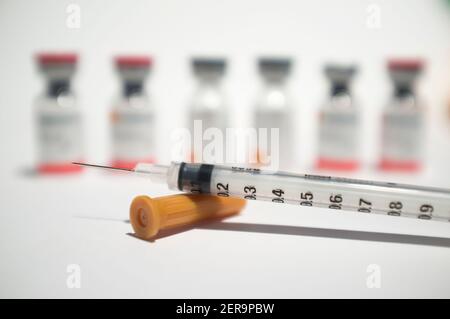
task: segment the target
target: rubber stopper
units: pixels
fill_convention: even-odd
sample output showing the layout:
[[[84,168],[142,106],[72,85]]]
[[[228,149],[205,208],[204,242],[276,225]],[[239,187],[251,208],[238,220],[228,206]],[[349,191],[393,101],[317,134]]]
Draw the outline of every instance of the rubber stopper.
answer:
[[[135,197],[132,202],[130,208],[130,221],[136,235],[141,238],[148,239],[157,235],[159,231],[179,227],[188,226],[200,221],[212,218],[220,218],[230,216],[238,213],[244,208],[246,201],[240,198],[213,196],[215,195],[185,194],[179,194],[153,198],[144,195]]]

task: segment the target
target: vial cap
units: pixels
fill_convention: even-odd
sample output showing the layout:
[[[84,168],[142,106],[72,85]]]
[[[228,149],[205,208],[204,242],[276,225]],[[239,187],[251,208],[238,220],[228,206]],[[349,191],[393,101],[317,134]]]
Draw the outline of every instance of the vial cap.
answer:
[[[122,79],[127,82],[142,83],[146,78],[150,72],[150,68],[153,64],[153,60],[150,56],[132,55],[124,55],[122,56],[117,56],[115,59],[115,63],[118,71]]]
[[[50,81],[66,81],[72,77],[76,70],[76,65],[78,58],[77,54],[73,53],[54,53],[49,52],[45,53],[40,53],[36,55],[36,59],[40,70]]]
[[[152,57],[148,56],[136,55],[124,55],[120,56],[116,56],[115,61],[116,65],[120,68],[124,67],[125,68],[144,68],[149,67],[153,64],[153,60]]]
[[[390,76],[396,86],[400,86],[406,88],[411,86],[414,81],[422,71],[424,64],[423,60],[417,59],[389,59],[387,65],[390,75]]]
[[[292,64],[292,59],[285,57],[260,57],[258,60],[259,69],[263,75],[268,74],[277,74],[281,76],[287,76],[291,70]]]
[[[39,64],[43,65],[72,64],[76,64],[78,59],[78,58],[77,54],[73,53],[52,53],[48,52],[46,53],[41,53],[37,54],[37,59]]]
[[[424,64],[422,60],[418,59],[392,59],[388,60],[388,69],[391,70],[409,70],[411,71],[416,70],[418,71],[422,69]]]
[[[244,208],[246,201],[240,198],[228,197],[222,197],[213,195],[193,194],[179,194],[153,198],[146,196],[138,196],[133,199],[130,208],[130,221],[136,235],[141,238],[148,239],[157,235],[160,230],[172,229],[178,227],[189,226],[206,219],[227,217],[238,213]]]
[[[329,64],[325,66],[324,71],[326,75],[332,82],[345,84],[349,82],[356,73],[357,69],[356,66],[350,65],[349,66],[334,64]]]
[[[226,59],[218,57],[213,58],[213,57],[209,58],[203,57],[194,57],[191,61],[194,73],[198,75],[204,75],[217,76],[217,77],[221,76],[225,73],[226,67]]]

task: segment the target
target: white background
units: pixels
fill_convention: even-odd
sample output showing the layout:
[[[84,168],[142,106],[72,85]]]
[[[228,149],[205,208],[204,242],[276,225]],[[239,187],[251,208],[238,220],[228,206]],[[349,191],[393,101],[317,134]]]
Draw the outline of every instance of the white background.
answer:
[[[149,243],[126,235],[132,231],[127,219],[129,202],[139,193],[154,196],[169,194],[164,187],[153,186],[142,180],[93,172],[79,177],[37,178],[24,173],[34,164],[33,100],[43,89],[43,81],[36,72],[32,54],[44,50],[74,50],[80,53],[80,68],[75,85],[84,117],[87,160],[100,163],[108,160],[108,109],[118,87],[111,63],[112,56],[119,53],[149,53],[155,57],[155,69],[148,87],[153,96],[158,122],[158,154],[162,162],[169,160],[170,145],[167,139],[173,129],[183,125],[190,95],[193,89],[188,59],[192,54],[216,54],[226,56],[230,61],[226,83],[233,126],[247,126],[258,87],[255,58],[261,54],[288,54],[296,59],[290,90],[295,99],[299,144],[294,147],[301,169],[309,171],[315,155],[316,110],[328,91],[321,68],[326,61],[355,61],[360,67],[353,88],[364,112],[363,151],[366,168],[355,176],[450,187],[450,149],[447,107],[450,96],[450,5],[444,1],[159,1],[77,1],[81,9],[81,29],[66,28],[68,1],[4,1],[0,2],[0,89],[0,146],[2,150],[0,174],[0,297],[440,297],[450,297],[450,241],[376,234],[372,232],[392,232],[450,238],[449,224],[373,216],[359,216],[262,203],[250,203],[241,216],[228,220],[229,225],[211,224]],[[429,123],[428,168],[423,174],[412,176],[381,176],[372,169],[378,152],[378,117],[391,91],[385,68],[386,56],[424,57],[428,65],[420,83],[420,93],[427,102]],[[80,264],[82,283],[81,289],[67,289],[67,264]],[[381,270],[381,289],[367,289],[367,266],[377,263]],[[381,28],[368,28],[367,21],[371,3],[381,9]],[[366,233],[324,231],[325,228],[371,231]],[[429,245],[416,245],[419,240]]]

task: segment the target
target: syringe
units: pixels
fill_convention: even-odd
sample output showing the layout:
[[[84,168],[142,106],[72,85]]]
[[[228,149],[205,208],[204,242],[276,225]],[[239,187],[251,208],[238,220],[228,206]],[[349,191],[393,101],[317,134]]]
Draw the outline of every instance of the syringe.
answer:
[[[340,210],[379,214],[448,222],[450,221],[450,189],[446,189],[402,184],[380,182],[325,176],[298,174],[249,168],[179,162],[173,162],[169,165],[164,165],[140,163],[133,169],[124,169],[112,167],[79,163],[73,164],[112,169],[118,169],[148,176],[151,182],[166,183],[170,189],[193,193],[213,194],[226,197],[231,196],[243,198],[249,200],[260,200],[305,206],[326,208]]]

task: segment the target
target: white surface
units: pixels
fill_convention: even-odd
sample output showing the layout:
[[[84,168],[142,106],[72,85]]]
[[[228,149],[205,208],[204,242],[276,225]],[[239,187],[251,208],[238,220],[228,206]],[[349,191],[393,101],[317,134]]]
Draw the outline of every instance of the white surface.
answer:
[[[389,96],[391,88],[385,70],[385,58],[392,55],[423,56],[427,61],[427,70],[420,82],[420,90],[429,107],[430,129],[429,158],[430,170],[423,176],[389,180],[450,187],[449,125],[444,116],[449,95],[450,11],[445,1],[415,0],[343,1],[231,0],[222,2],[202,0],[192,1],[118,1],[44,1],[4,0],[0,3],[0,37],[2,44],[0,55],[0,139],[1,155],[0,178],[0,297],[399,297],[450,297],[450,247],[344,239],[338,237],[355,237],[354,233],[345,234],[313,229],[326,228],[412,233],[423,235],[450,237],[450,224],[372,216],[363,216],[263,203],[250,203],[242,215],[225,222],[310,227],[301,229],[251,226],[252,231],[194,229],[149,243],[128,236],[132,226],[119,220],[126,219],[131,198],[139,194],[160,195],[168,193],[164,187],[154,187],[143,180],[93,173],[81,177],[59,178],[36,178],[23,176],[22,168],[31,166],[35,160],[32,101],[42,90],[42,79],[36,74],[32,56],[38,50],[77,50],[81,55],[81,65],[75,85],[85,121],[86,160],[102,164],[109,159],[108,112],[117,89],[117,78],[112,70],[111,57],[117,53],[151,53],[156,57],[155,71],[149,83],[149,89],[155,97],[159,154],[163,162],[169,159],[170,144],[167,138],[172,130],[183,124],[193,87],[187,59],[193,54],[213,53],[226,55],[231,61],[226,83],[234,125],[247,127],[258,87],[254,58],[261,54],[279,53],[295,56],[296,64],[290,91],[299,103],[293,118],[297,121],[300,141],[295,148],[305,168],[314,160],[316,145],[316,112],[327,91],[322,65],[329,60],[354,60],[360,64],[360,73],[355,79],[354,92],[359,98],[364,116],[364,161],[370,164],[377,160],[379,130],[377,119]],[[68,3],[79,3],[81,10],[81,29],[66,28]],[[81,289],[67,289],[67,264],[79,264],[81,268]],[[367,266],[377,263],[381,270],[381,289],[366,288]],[[368,8],[373,2],[381,8],[381,29],[367,28]],[[356,234],[358,238],[375,239],[380,236]],[[383,178],[371,172],[360,177]],[[248,225],[230,225],[237,228],[250,230]]]
[[[260,202],[251,202],[240,216],[227,219],[224,226],[219,223],[208,224],[150,242],[140,240],[128,235],[132,230],[131,225],[122,221],[128,218],[128,205],[136,194],[162,195],[168,193],[164,187],[153,186],[143,179],[131,177],[107,175],[95,172],[81,177],[61,178],[38,178],[22,177],[1,185],[1,192],[8,195],[0,203],[0,250],[2,258],[0,265],[1,297],[177,297],[187,298],[204,297],[450,297],[450,228],[450,224],[379,216],[371,216]],[[449,237],[447,240],[425,240],[438,246],[417,244],[418,237],[404,237],[405,243],[390,235],[379,236],[372,232],[397,232],[416,235]],[[69,275],[66,271],[68,264],[78,264],[81,268],[81,289],[69,289],[65,283]],[[368,276],[367,269],[370,264],[378,264],[381,271],[381,289],[368,289],[366,283]],[[331,231],[325,228],[370,231],[366,233]]]

